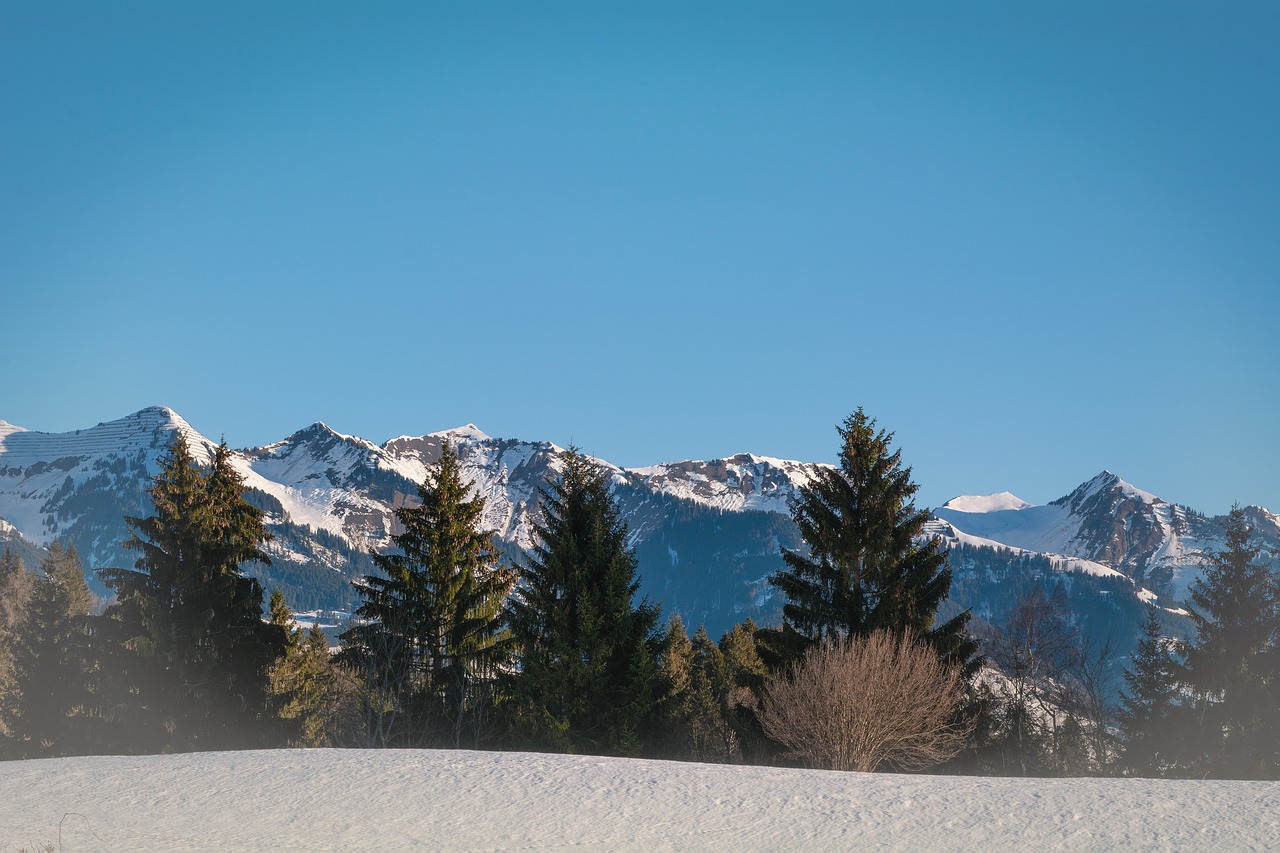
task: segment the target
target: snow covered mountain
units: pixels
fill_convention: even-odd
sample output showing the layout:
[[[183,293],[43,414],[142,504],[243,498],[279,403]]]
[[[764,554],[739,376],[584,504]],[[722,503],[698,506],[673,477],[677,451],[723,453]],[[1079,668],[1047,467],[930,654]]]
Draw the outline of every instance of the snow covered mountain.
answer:
[[[558,470],[561,448],[551,443],[489,437],[473,425],[419,436],[401,436],[379,445],[316,423],[272,444],[234,452],[233,463],[245,480],[250,500],[265,511],[271,532],[271,567],[251,567],[268,589],[279,586],[296,609],[349,608],[355,601],[349,581],[373,570],[369,552],[388,549],[397,527],[393,509],[417,500],[417,487],[447,439],[458,451],[465,473],[486,500],[485,522],[512,560],[531,545],[541,488]],[[953,553],[953,607],[972,607],[981,618],[998,619],[1012,591],[1038,571],[1041,582],[1086,575],[1095,598],[1113,595],[1132,603],[1156,599],[1173,610],[1199,571],[1199,553],[1222,547],[1219,521],[1157,498],[1105,471],[1047,506],[1033,506],[1009,493],[955,498],[936,510],[928,533],[943,537]],[[781,606],[766,578],[782,565],[780,550],[801,545],[787,508],[817,466],[744,453],[723,459],[674,462],[627,470],[604,462],[638,555],[643,593],[694,625],[705,622],[712,635],[747,617],[776,622]],[[184,433],[198,460],[207,460],[215,445],[169,408],[154,407],[90,428],[59,434],[31,431],[0,421],[0,541],[30,550],[58,538],[77,547],[88,568],[131,564],[134,556],[119,547],[127,534],[124,518],[148,513],[148,482],[175,429]],[[1267,551],[1280,553],[1280,517],[1260,508],[1249,508],[1250,518]]]
[[[266,545],[273,566],[249,568],[270,588],[278,585],[297,609],[350,607],[354,600],[349,581],[372,570],[368,552],[388,549],[397,527],[393,509],[417,500],[417,488],[447,439],[458,451],[465,475],[486,499],[485,522],[513,559],[530,546],[541,486],[558,471],[561,448],[552,443],[490,438],[473,425],[420,436],[403,436],[378,445],[316,423],[270,445],[233,452],[233,464],[246,482],[249,500],[264,510],[274,539]],[[743,454],[721,460],[680,462],[627,470],[600,460],[609,473],[642,567],[642,593],[714,630],[749,616],[764,618],[769,614],[766,578],[780,562],[778,548],[799,544],[786,512],[787,499],[809,478],[812,465]],[[131,564],[134,557],[119,546],[128,534],[123,517],[147,514],[147,486],[174,431],[182,431],[198,461],[207,461],[216,445],[167,407],[151,407],[121,419],[71,433],[54,434],[31,431],[0,421],[0,518],[25,540],[45,545],[57,538],[77,546],[88,568]]]
[[[1191,581],[1199,575],[1203,555],[1223,548],[1221,519],[1210,519],[1186,507],[1168,502],[1128,483],[1110,471],[1104,471],[1066,495],[1045,506],[1033,506],[1009,494],[955,498],[933,513],[949,530],[938,531],[956,541],[992,545],[1068,559],[1082,570],[1094,572],[1117,571],[1142,585],[1174,599],[1183,598]],[[1258,506],[1246,510],[1256,535],[1272,557],[1280,553],[1280,517]]]

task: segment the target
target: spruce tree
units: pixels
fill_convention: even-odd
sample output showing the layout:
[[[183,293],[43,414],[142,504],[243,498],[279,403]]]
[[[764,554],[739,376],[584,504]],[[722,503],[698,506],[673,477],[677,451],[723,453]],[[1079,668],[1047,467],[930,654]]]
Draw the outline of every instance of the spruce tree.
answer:
[[[537,746],[571,752],[634,753],[639,747],[639,731],[657,702],[657,607],[646,600],[637,604],[636,558],[603,469],[572,447],[561,456],[562,473],[542,491],[541,520],[535,524],[535,542],[507,611],[518,653],[518,674],[511,682],[517,739]]]
[[[1126,686],[1117,718],[1122,740],[1121,765],[1128,774],[1145,777],[1162,776],[1175,763],[1179,748],[1173,729],[1178,689],[1174,676],[1174,665],[1167,642],[1161,636],[1161,624],[1157,608],[1153,604],[1144,623],[1141,638],[1131,660],[1133,669],[1126,668],[1124,675]]]
[[[859,408],[838,427],[841,443],[838,468],[819,468],[810,483],[802,487],[792,515],[808,550],[782,552],[787,568],[774,574],[769,581],[787,597],[784,606],[785,631],[771,639],[780,663],[798,659],[806,647],[826,641],[841,642],[882,628],[897,633],[909,630],[933,645],[944,660],[961,664],[970,662],[977,645],[966,633],[967,611],[939,625],[935,620],[937,610],[949,592],[952,575],[938,540],[919,541],[929,514],[916,509],[912,500],[919,487],[911,480],[911,468],[902,466],[900,450],[891,450],[892,433],[876,429],[876,423]]]
[[[270,600],[270,622],[285,630],[287,638],[285,651],[270,669],[270,683],[282,729],[280,742],[293,747],[331,747],[341,745],[341,700],[338,682],[339,674],[330,656],[328,640],[317,625],[313,624],[305,631],[295,625],[293,611],[286,605],[282,592],[274,590]]]
[[[20,556],[7,547],[0,556],[0,637],[13,632],[24,617],[32,590],[33,579]]]
[[[1280,629],[1280,598],[1275,577],[1268,567],[1256,561],[1261,547],[1250,543],[1252,532],[1242,509],[1234,506],[1225,523],[1225,549],[1208,555],[1205,573],[1191,585],[1188,609],[1197,637],[1185,647],[1185,659],[1179,676],[1195,693],[1201,736],[1200,768],[1209,774],[1232,778],[1272,777],[1280,767],[1280,714],[1277,710],[1280,688],[1277,682],[1277,634]]]
[[[0,752],[5,758],[21,754],[13,732],[13,726],[19,711],[20,694],[18,689],[16,666],[17,649],[22,627],[28,615],[34,580],[21,559],[14,551],[6,548],[0,556]]]
[[[479,530],[485,506],[484,496],[468,497],[472,485],[462,478],[460,461],[448,441],[419,489],[420,505],[397,508],[396,515],[405,530],[392,538],[400,552],[373,556],[383,574],[367,576],[355,587],[364,600],[356,612],[359,621],[343,635],[346,661],[376,676],[374,684],[388,683],[391,695],[378,691],[378,702],[392,701],[399,709],[398,734],[387,732],[391,742],[414,745],[478,743],[493,698],[492,687],[510,657],[510,645],[503,619],[503,604],[514,582],[514,573],[501,565],[492,532]]]
[[[763,734],[756,716],[759,699],[770,671],[762,655],[762,637],[767,637],[770,631],[761,629],[749,618],[723,634],[718,645],[718,655],[707,649],[707,657],[712,665],[707,669],[730,730],[723,736],[726,760],[743,759],[751,763],[765,763],[772,760],[776,748]],[[694,637],[695,650],[705,648],[700,638]]]
[[[692,641],[694,667],[692,673],[690,710],[693,727],[695,752],[693,757],[699,760],[729,762],[741,759],[740,739],[733,725],[734,703],[750,692],[741,690],[735,679],[739,672],[722,651],[709,637],[704,626],[700,626]]]
[[[17,753],[27,758],[71,754],[84,751],[85,745],[81,740],[83,716],[87,701],[88,657],[87,619],[92,600],[75,547],[65,548],[55,539],[41,564],[41,575],[35,578],[25,620],[14,645],[15,704],[12,728]]]
[[[648,738],[651,756],[670,758],[685,758],[696,754],[693,717],[694,713],[694,651],[680,614],[673,614],[668,621],[660,646],[659,681],[659,697],[655,709],[653,731]]]
[[[118,596],[99,624],[109,674],[101,713],[110,732],[104,735],[112,746],[133,751],[186,751],[270,744],[273,732],[268,697],[268,668],[286,647],[283,630],[262,620],[262,590],[258,581],[241,573],[241,564],[270,562],[260,545],[269,538],[261,511],[245,502],[243,482],[232,467],[225,442],[216,449],[209,471],[198,466],[182,434],[176,431],[149,492],[155,514],[145,518],[127,517],[130,535],[124,546],[139,553],[134,569],[100,569],[101,578]]]

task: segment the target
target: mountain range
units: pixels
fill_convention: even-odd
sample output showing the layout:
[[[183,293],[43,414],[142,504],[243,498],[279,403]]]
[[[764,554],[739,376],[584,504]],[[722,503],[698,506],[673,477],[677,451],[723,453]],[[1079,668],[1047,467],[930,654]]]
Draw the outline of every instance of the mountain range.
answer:
[[[245,567],[299,610],[349,611],[356,601],[350,581],[373,570],[369,552],[387,550],[397,530],[394,509],[417,499],[417,487],[447,440],[458,452],[465,475],[487,502],[484,521],[509,559],[517,561],[531,544],[541,488],[558,470],[561,448],[552,443],[489,437],[473,425],[375,444],[316,423],[270,445],[234,451],[233,464],[245,480],[248,499],[266,512],[272,565]],[[951,550],[954,584],[948,609],[970,608],[979,622],[999,623],[1018,596],[1036,585],[1063,594],[1083,622],[1130,635],[1147,602],[1156,602],[1175,617],[1191,583],[1200,574],[1202,555],[1222,547],[1221,521],[1143,491],[1106,470],[1046,506],[1033,506],[1009,493],[958,497],[932,510],[927,535],[939,536]],[[603,461],[639,561],[642,594],[715,635],[749,616],[764,623],[778,622],[782,605],[766,578],[782,566],[780,549],[802,547],[787,508],[818,465],[744,453],[723,459],[675,462],[625,469]],[[133,557],[120,547],[128,532],[123,518],[148,514],[147,488],[174,430],[184,433],[198,461],[207,461],[215,445],[170,408],[154,407],[89,428],[57,434],[28,430],[0,421],[0,547],[16,547],[30,563],[55,538],[76,546],[99,593],[94,568],[131,565]],[[1280,555],[1280,517],[1258,506],[1245,509],[1268,560]]]

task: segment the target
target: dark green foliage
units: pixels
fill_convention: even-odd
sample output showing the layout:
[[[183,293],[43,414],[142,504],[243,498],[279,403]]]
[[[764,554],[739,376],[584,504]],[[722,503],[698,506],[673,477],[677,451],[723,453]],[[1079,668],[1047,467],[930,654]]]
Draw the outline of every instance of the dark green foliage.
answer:
[[[794,660],[811,644],[867,635],[880,627],[896,633],[909,629],[932,644],[944,660],[968,664],[977,647],[965,630],[969,614],[961,613],[941,624],[934,623],[938,608],[947,597],[952,576],[937,539],[918,542],[929,514],[915,509],[912,499],[919,487],[910,480],[911,468],[901,466],[901,451],[891,451],[892,434],[876,428],[860,407],[838,429],[842,441],[838,469],[821,468],[809,485],[802,488],[792,516],[807,547],[807,552],[783,550],[786,569],[773,575],[770,580],[787,598],[784,610],[785,627],[798,636],[783,633],[771,643],[781,657]]]
[[[739,738],[732,724],[732,702],[735,697],[734,673],[720,648],[710,640],[705,627],[699,627],[690,645],[691,669],[687,708],[691,737],[689,756],[704,761],[732,762],[742,760]]]
[[[572,447],[562,456],[562,475],[542,491],[542,520],[535,525],[536,544],[522,571],[520,582],[508,605],[508,616],[518,651],[519,675],[510,680],[514,734],[518,742],[569,752],[632,753],[638,750],[641,728],[658,701],[658,607],[646,601],[633,603],[638,588],[635,553],[627,546],[627,526],[621,520],[604,471]]]
[[[710,640],[704,627],[699,627],[691,642],[678,615],[670,620],[662,642],[662,654],[659,672],[661,693],[648,743],[648,753],[660,757],[716,762],[741,762],[747,754],[757,759],[767,757],[761,750],[764,736],[756,730],[754,715],[756,697],[767,673],[756,648],[755,635],[758,629],[750,619],[725,633],[719,645]]]
[[[268,538],[260,510],[243,501],[243,484],[230,464],[230,452],[224,443],[217,448],[209,471],[197,466],[181,433],[177,432],[150,487],[153,516],[127,519],[131,535],[124,547],[139,554],[134,569],[102,569],[99,575],[118,597],[97,625],[104,656],[99,714],[103,722],[103,746],[132,752],[205,750],[270,744],[273,733],[268,697],[267,670],[285,648],[284,630],[261,620],[263,591],[258,581],[241,573],[241,564],[269,561],[260,546]]]
[[[1146,777],[1162,776],[1179,761],[1182,744],[1175,727],[1179,693],[1168,642],[1162,635],[1162,628],[1158,609],[1151,605],[1139,644],[1124,675],[1126,687],[1117,719],[1122,741],[1121,768],[1130,775]]]
[[[770,670],[766,663],[764,641],[774,633],[769,630],[760,628],[749,618],[721,635],[718,648],[724,660],[725,676],[723,682],[725,688],[719,697],[734,737],[736,752],[741,754],[742,760],[752,763],[767,763],[776,756],[776,746],[764,736],[756,717],[760,697]]]
[[[369,686],[369,738],[374,742],[409,746],[479,744],[493,704],[493,688],[498,672],[509,664],[510,645],[501,612],[515,575],[500,564],[492,533],[478,530],[485,504],[483,497],[467,498],[471,485],[463,480],[455,450],[446,442],[436,463],[418,489],[421,505],[400,507],[395,513],[405,531],[392,538],[401,552],[374,557],[383,574],[367,576],[356,588],[364,601],[356,612],[357,621],[343,634],[343,659]]]
[[[65,548],[55,539],[41,564],[41,575],[27,577],[26,602],[10,628],[6,653],[10,667],[8,712],[5,716],[9,734],[8,752],[16,757],[33,758],[83,752],[83,714],[88,698],[88,650],[87,617],[93,603],[75,547]]]
[[[0,585],[6,575],[6,562],[17,565],[14,561],[19,562],[24,566],[36,567],[40,564],[48,550],[19,535],[0,543]],[[69,544],[66,540],[61,540],[65,546]]]
[[[13,632],[24,616],[32,592],[33,577],[27,569],[23,560],[12,550],[6,549],[0,556],[0,638]]]
[[[7,757],[15,754],[13,724],[19,712],[20,694],[17,683],[16,659],[23,628],[28,616],[34,583],[33,575],[27,570],[23,560],[12,550],[7,548],[0,556],[0,737],[4,739],[0,746]]]
[[[660,657],[658,671],[658,696],[654,711],[652,730],[646,733],[647,753],[657,757],[678,759],[696,754],[691,722],[694,716],[693,659],[693,648],[680,615],[671,615],[660,644]]]
[[[1199,731],[1198,752],[1192,768],[1212,775],[1229,778],[1271,778],[1280,768],[1280,686],[1277,682],[1277,634],[1280,629],[1280,599],[1274,574],[1257,560],[1261,547],[1250,543],[1252,533],[1242,509],[1234,506],[1225,524],[1226,548],[1209,556],[1204,575],[1191,585],[1188,609],[1196,629],[1196,640],[1184,646],[1184,660],[1179,677],[1195,695],[1195,716]]]
[[[270,684],[280,724],[280,742],[296,747],[331,747],[345,745],[350,737],[348,730],[355,715],[352,698],[344,688],[346,680],[330,657],[328,640],[315,624],[305,631],[294,626],[294,615],[279,590],[274,590],[270,600],[270,622],[286,631],[287,641],[285,652],[270,669]]]
[[[76,754],[84,750],[82,739],[89,664],[87,621],[92,602],[80,561],[74,547],[66,549],[55,539],[41,565],[41,576],[35,577],[26,613],[14,642],[14,682],[16,700],[12,722],[13,754],[28,757]]]

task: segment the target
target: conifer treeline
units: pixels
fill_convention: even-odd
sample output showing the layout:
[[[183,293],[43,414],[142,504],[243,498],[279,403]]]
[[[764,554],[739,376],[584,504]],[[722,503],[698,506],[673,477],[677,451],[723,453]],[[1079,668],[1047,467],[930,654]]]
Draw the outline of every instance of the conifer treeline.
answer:
[[[263,589],[241,569],[249,562],[268,562],[263,512],[248,500],[224,442],[202,468],[177,433],[151,486],[152,516],[127,519],[136,566],[99,570],[115,598],[96,616],[76,552],[55,543],[34,575],[9,551],[0,558],[0,748],[6,758],[109,752],[143,753],[281,745],[518,748],[736,762],[825,762],[820,756],[849,747],[828,742],[800,752],[766,736],[760,713],[768,700],[771,732],[814,726],[789,744],[840,737],[821,730],[827,716],[881,714],[916,751],[861,753],[856,766],[918,766],[922,732],[911,732],[907,708],[867,693],[885,679],[873,650],[892,649],[892,665],[936,673],[927,684],[965,685],[935,688],[948,709],[925,753],[958,772],[1241,776],[1274,779],[1280,767],[1280,587],[1252,545],[1242,511],[1231,512],[1225,548],[1192,590],[1189,609],[1198,634],[1190,643],[1165,639],[1153,607],[1118,706],[1106,685],[1114,667],[1109,648],[1090,645],[1058,595],[1032,589],[1006,625],[987,629],[981,644],[968,630],[969,613],[937,620],[952,581],[945,551],[920,535],[928,516],[912,503],[917,487],[888,434],[859,409],[841,424],[839,463],[802,488],[793,515],[806,547],[783,553],[784,566],[769,580],[786,598],[782,626],[759,626],[747,619],[715,641],[700,627],[691,635],[677,614],[660,627],[658,603],[637,599],[637,561],[605,471],[572,447],[562,456],[559,475],[543,487],[533,549],[521,565],[504,565],[452,447],[447,444],[419,488],[419,503],[399,508],[394,551],[372,555],[377,571],[354,584],[360,604],[334,655],[320,629],[299,630],[283,595],[275,591],[263,619]],[[854,660],[862,674],[837,686],[813,676]],[[805,705],[834,711],[788,721],[785,701],[803,691]]]

